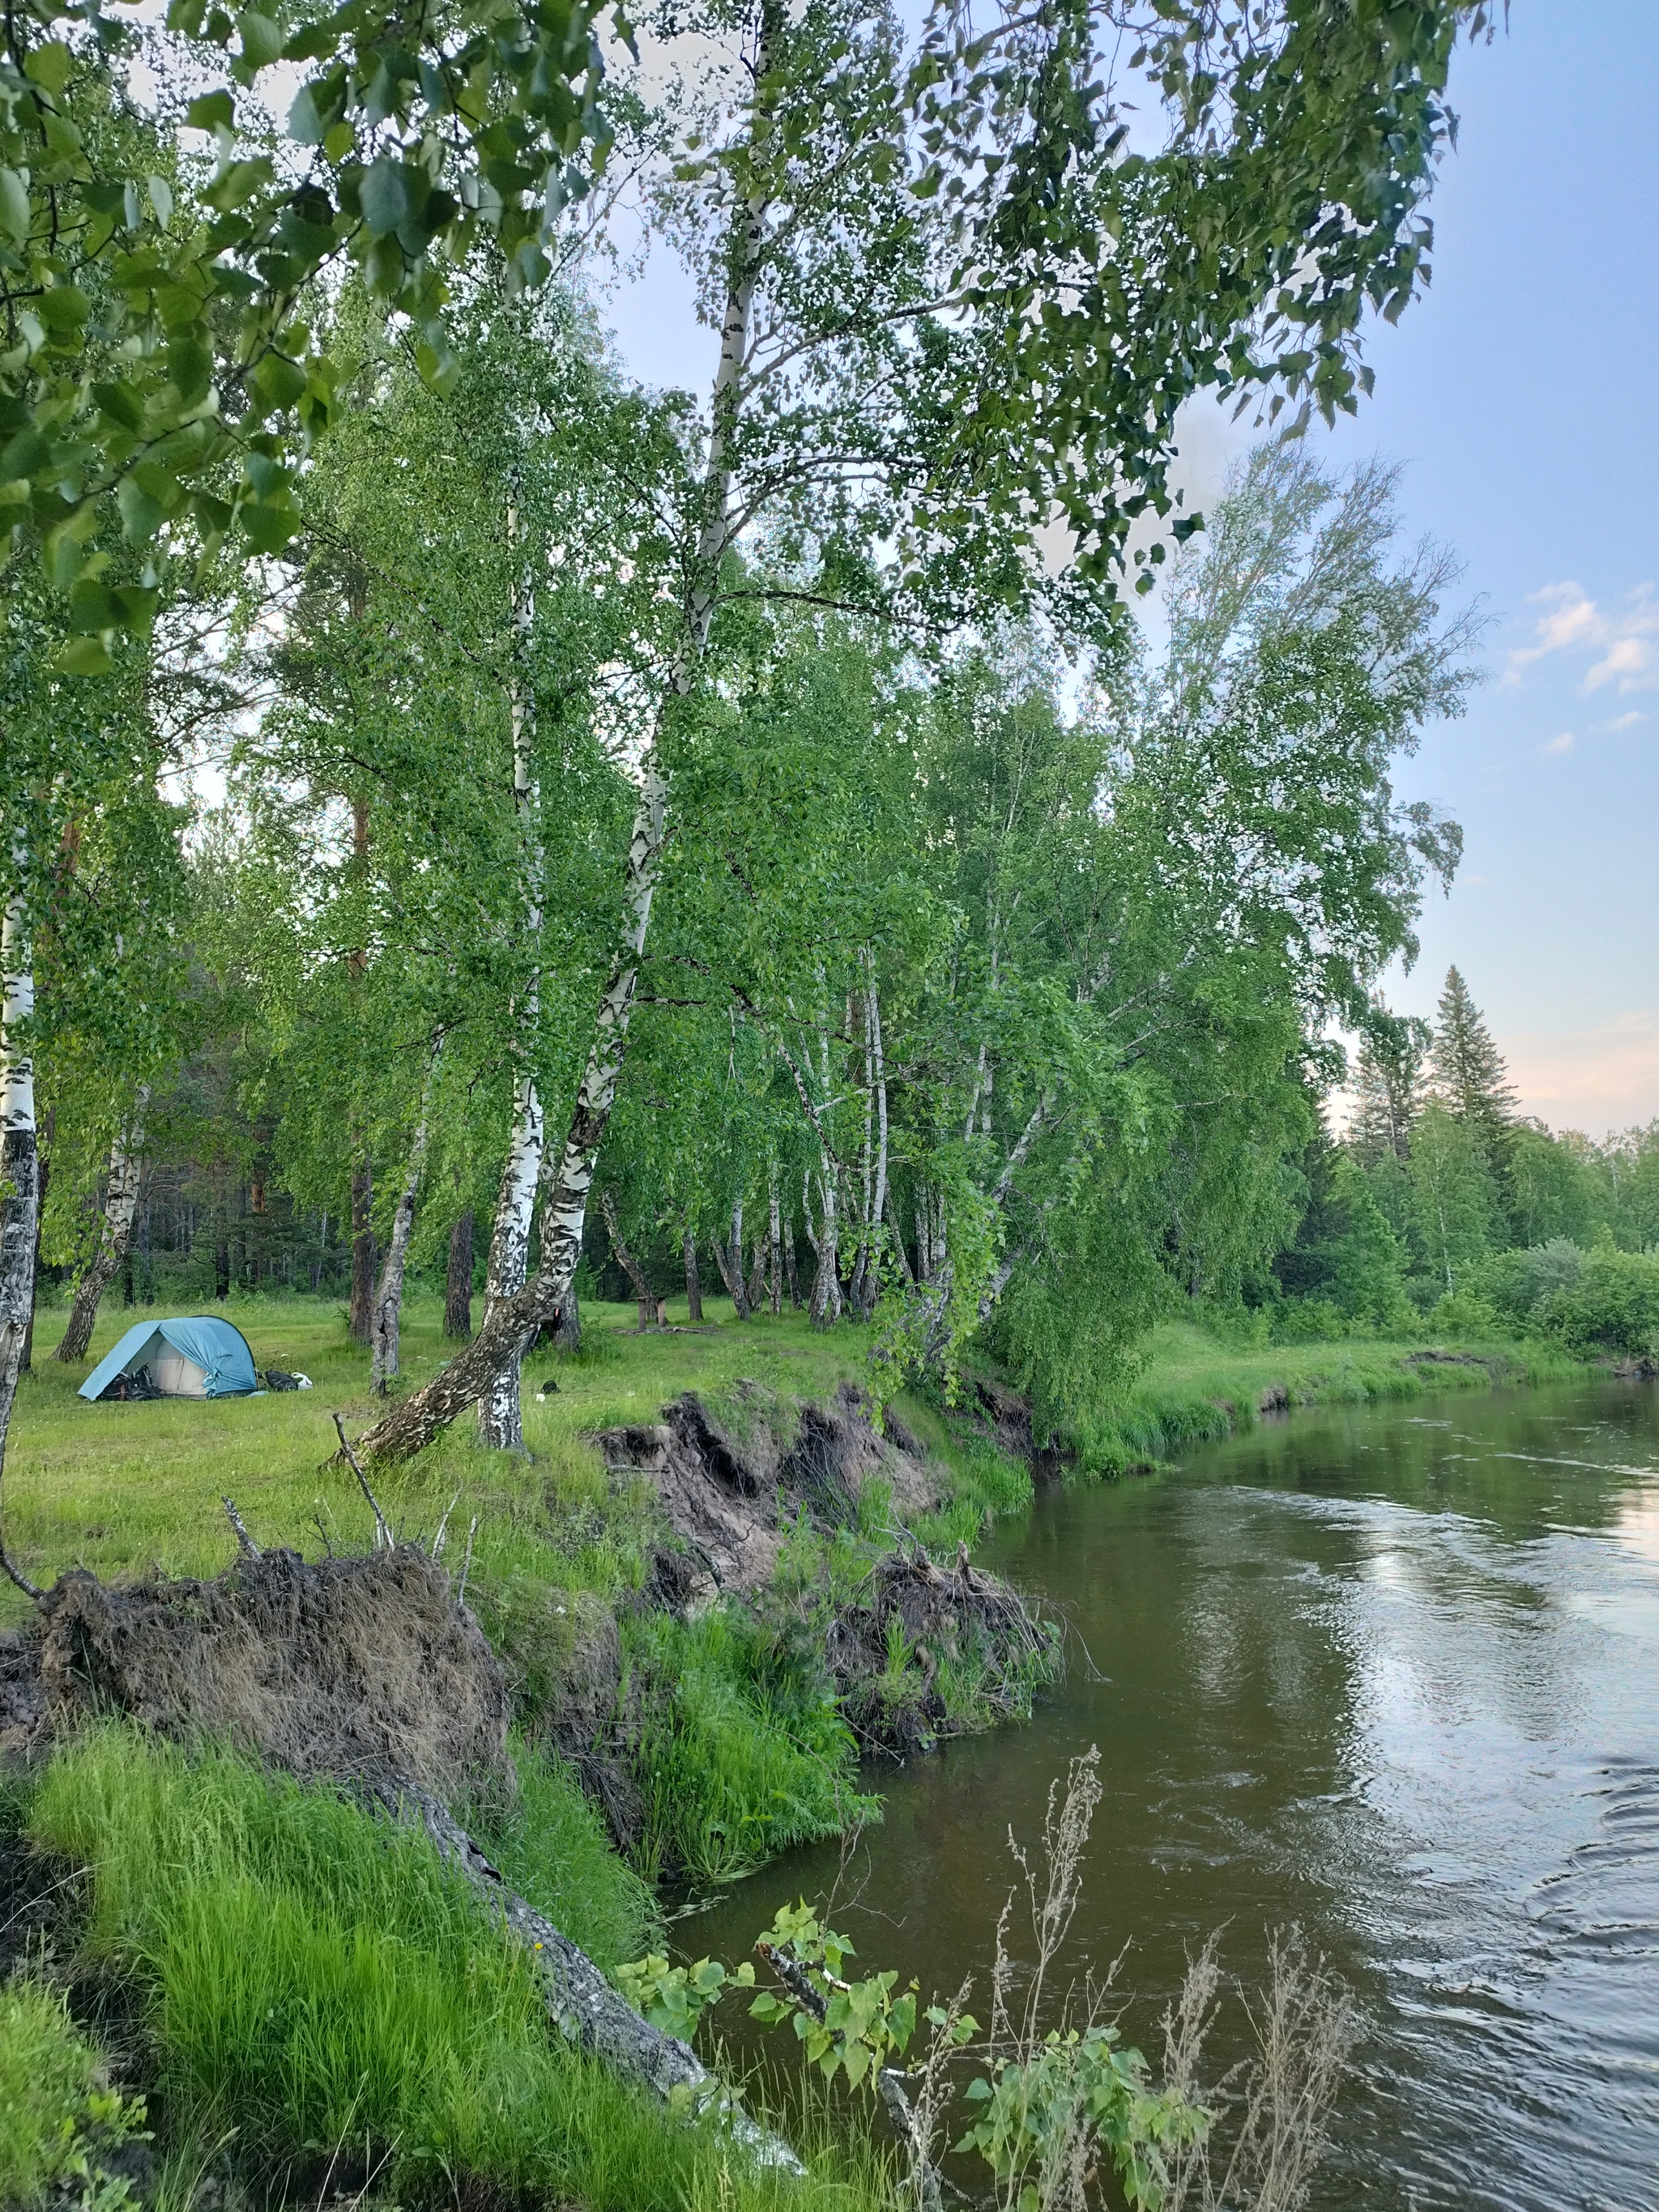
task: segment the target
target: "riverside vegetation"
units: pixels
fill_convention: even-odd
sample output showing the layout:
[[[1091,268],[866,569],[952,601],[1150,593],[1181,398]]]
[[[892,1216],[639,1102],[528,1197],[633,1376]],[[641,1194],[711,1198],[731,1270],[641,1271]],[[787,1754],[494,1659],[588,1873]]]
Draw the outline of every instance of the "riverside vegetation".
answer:
[[[1478,681],[1479,629],[1445,548],[1401,546],[1391,470],[1325,471],[1298,436],[1370,391],[1364,337],[1426,282],[1454,53],[1491,30],[1484,0],[1077,0],[969,27],[958,9],[748,0],[609,15],[580,0],[168,11],[128,25],[89,0],[33,0],[0,35],[0,1552],[19,1628],[3,1645],[4,1723],[40,1754],[9,1800],[3,2074],[31,2083],[1,2170],[21,2198],[185,2204],[223,2192],[632,2205],[930,2197],[927,2128],[881,2148],[845,2103],[798,2114],[807,2170],[757,2157],[729,2112],[663,2113],[549,2032],[535,1960],[459,1881],[474,1862],[364,1803],[365,1771],[191,1741],[177,1697],[136,1728],[67,1726],[121,1671],[91,1624],[223,1625],[257,1547],[293,1600],[407,1571],[519,1748],[447,1784],[523,1900],[654,2006],[690,2007],[653,1918],[662,1875],[704,1883],[874,1812],[860,1758],[1019,1717],[1061,1659],[1054,1633],[971,1559],[979,1531],[1029,1496],[1031,1463],[1102,1475],[1279,1398],[1489,1378],[1496,1359],[1648,1355],[1650,1138],[1601,1151],[1516,1125],[1465,1000],[1438,1026],[1431,1096],[1377,984],[1462,848],[1457,825],[1396,795],[1395,764]],[[972,2138],[1010,2212],[1126,2191],[1139,2202],[1295,2202],[1343,2042],[1338,2002],[1290,1950],[1254,2083],[1212,2131],[1196,2073],[1205,1971],[1156,2076],[1105,2031],[992,2014]],[[114,1320],[161,1301],[240,1313],[264,1368],[305,1369],[343,1417],[336,1459],[311,1395],[85,1408],[71,1390]],[[774,1930],[781,2005],[859,2096],[899,2045],[897,1982],[848,1984],[827,1929]],[[642,239],[682,262],[678,356],[709,369],[699,395],[632,379],[605,327],[605,272]],[[1170,490],[1178,410],[1205,392],[1255,410],[1260,441],[1206,517]],[[1356,1135],[1332,1140],[1335,1024],[1365,1041]],[[1048,1841],[1062,1919],[1090,1779],[1075,1771]],[[1257,2157],[1288,2100],[1311,2115],[1288,2166]],[[1157,588],[1167,622],[1156,651],[1127,611]]]

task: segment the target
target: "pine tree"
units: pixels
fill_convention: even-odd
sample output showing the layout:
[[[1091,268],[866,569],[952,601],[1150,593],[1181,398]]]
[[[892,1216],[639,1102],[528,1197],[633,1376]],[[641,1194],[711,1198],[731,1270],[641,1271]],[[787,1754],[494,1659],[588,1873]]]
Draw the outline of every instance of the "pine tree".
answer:
[[[1458,969],[1454,965],[1448,971],[1429,1056],[1428,1095],[1454,1116],[1492,1136],[1507,1129],[1515,1121],[1519,1099],[1507,1079],[1507,1068]]]
[[[1417,1018],[1384,1018],[1361,1046],[1356,1069],[1356,1107],[1346,1139],[1352,1154],[1368,1168],[1389,1154],[1401,1163],[1409,1156],[1410,1130],[1419,1107],[1425,1057],[1431,1035],[1428,1024]]]

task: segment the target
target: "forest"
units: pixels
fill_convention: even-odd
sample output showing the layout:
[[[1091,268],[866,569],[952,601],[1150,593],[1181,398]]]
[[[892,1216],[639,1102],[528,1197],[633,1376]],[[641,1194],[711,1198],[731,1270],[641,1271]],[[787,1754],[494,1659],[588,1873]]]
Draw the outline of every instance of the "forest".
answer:
[[[1060,1668],[1061,1634],[969,1556],[1043,1465],[1109,1476],[1161,1330],[1234,1346],[1504,1346],[1519,1360],[1650,1364],[1659,1343],[1659,1124],[1597,1142],[1526,1119],[1469,987],[1454,968],[1432,1025],[1390,1011],[1382,988],[1460,862],[1460,826],[1400,789],[1401,765],[1483,679],[1485,623],[1451,548],[1409,538],[1391,465],[1327,465],[1315,428],[1364,403],[1366,334],[1427,283],[1452,56],[1492,28],[1474,0],[1082,0],[993,13],[759,0],[607,15],[581,0],[105,13],[96,0],[32,0],[0,38],[1,889],[5,999],[0,1046],[0,1560],[27,1609],[0,1656],[0,1717],[76,1715],[5,1798],[5,1865],[76,1869],[77,1942],[128,1990],[163,2124],[155,2156],[50,1956],[0,1983],[0,2093],[32,2080],[39,2140],[0,2154],[0,2198],[36,2205],[323,2201],[355,2128],[344,2201],[729,2205],[939,2203],[914,1991],[842,1978],[843,1939],[787,1906],[764,1942],[782,2020],[844,2093],[879,2091],[891,2140],[835,2123],[805,2165],[736,2109],[685,2045],[733,1969],[671,1965],[658,1883],[717,1881],[878,1814],[861,1761],[1022,1719]],[[1348,2049],[1343,2003],[1292,1945],[1283,1955],[1304,2072],[1249,2091],[1212,2185],[1195,2041],[1158,2076],[1099,2019],[1063,2044],[1033,1996],[1013,2041],[991,2042],[969,2135],[1006,2209],[1099,2203],[1296,2204]],[[443,1755],[382,1775],[353,1735],[245,1741],[116,1684],[129,1605],[225,1625],[250,1590],[342,1589],[357,1572],[398,1584],[447,1680]],[[72,1385],[132,1321],[215,1313],[315,1350],[335,1432],[270,1367],[264,1464],[173,1449],[72,1475]],[[647,1492],[678,1451],[781,1488],[762,1576],[663,1518]],[[1231,404],[1252,440],[1206,513],[1174,488],[1183,406]],[[659,307],[685,388],[641,380],[614,329],[617,290],[674,262]],[[1047,1968],[1100,1786],[1081,1759],[1050,1821]],[[924,2014],[943,2070],[980,2032],[958,2003]],[[1284,2179],[1273,2097],[1312,2112]],[[705,1328],[726,1401],[684,1390]],[[337,1541],[335,1481],[370,1547]]]

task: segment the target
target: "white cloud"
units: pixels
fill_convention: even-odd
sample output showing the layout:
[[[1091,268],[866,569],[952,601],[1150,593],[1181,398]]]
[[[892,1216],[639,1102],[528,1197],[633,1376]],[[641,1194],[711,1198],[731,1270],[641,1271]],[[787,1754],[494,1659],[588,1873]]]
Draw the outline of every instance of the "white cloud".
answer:
[[[1644,722],[1648,719],[1647,715],[1637,710],[1630,710],[1611,720],[1606,725],[1607,729],[1613,732],[1621,732]]]
[[[1650,585],[1638,586],[1619,611],[1607,612],[1575,582],[1552,584],[1531,596],[1528,604],[1542,609],[1535,622],[1532,643],[1510,652],[1504,672],[1505,684],[1517,684],[1525,668],[1556,653],[1600,654],[1587,672],[1582,687],[1587,694],[1614,683],[1620,695],[1659,687],[1659,601]]]
[[[1544,744],[1539,750],[1542,757],[1560,756],[1571,750],[1576,742],[1575,733],[1566,731]]]

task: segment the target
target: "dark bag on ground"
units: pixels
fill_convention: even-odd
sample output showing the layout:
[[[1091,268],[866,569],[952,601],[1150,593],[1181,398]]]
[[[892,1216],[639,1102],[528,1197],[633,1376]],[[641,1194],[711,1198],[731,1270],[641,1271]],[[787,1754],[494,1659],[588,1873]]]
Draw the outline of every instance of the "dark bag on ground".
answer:
[[[296,1391],[301,1387],[298,1379],[295,1375],[281,1370],[269,1369],[264,1370],[264,1380],[268,1389],[276,1392]]]

